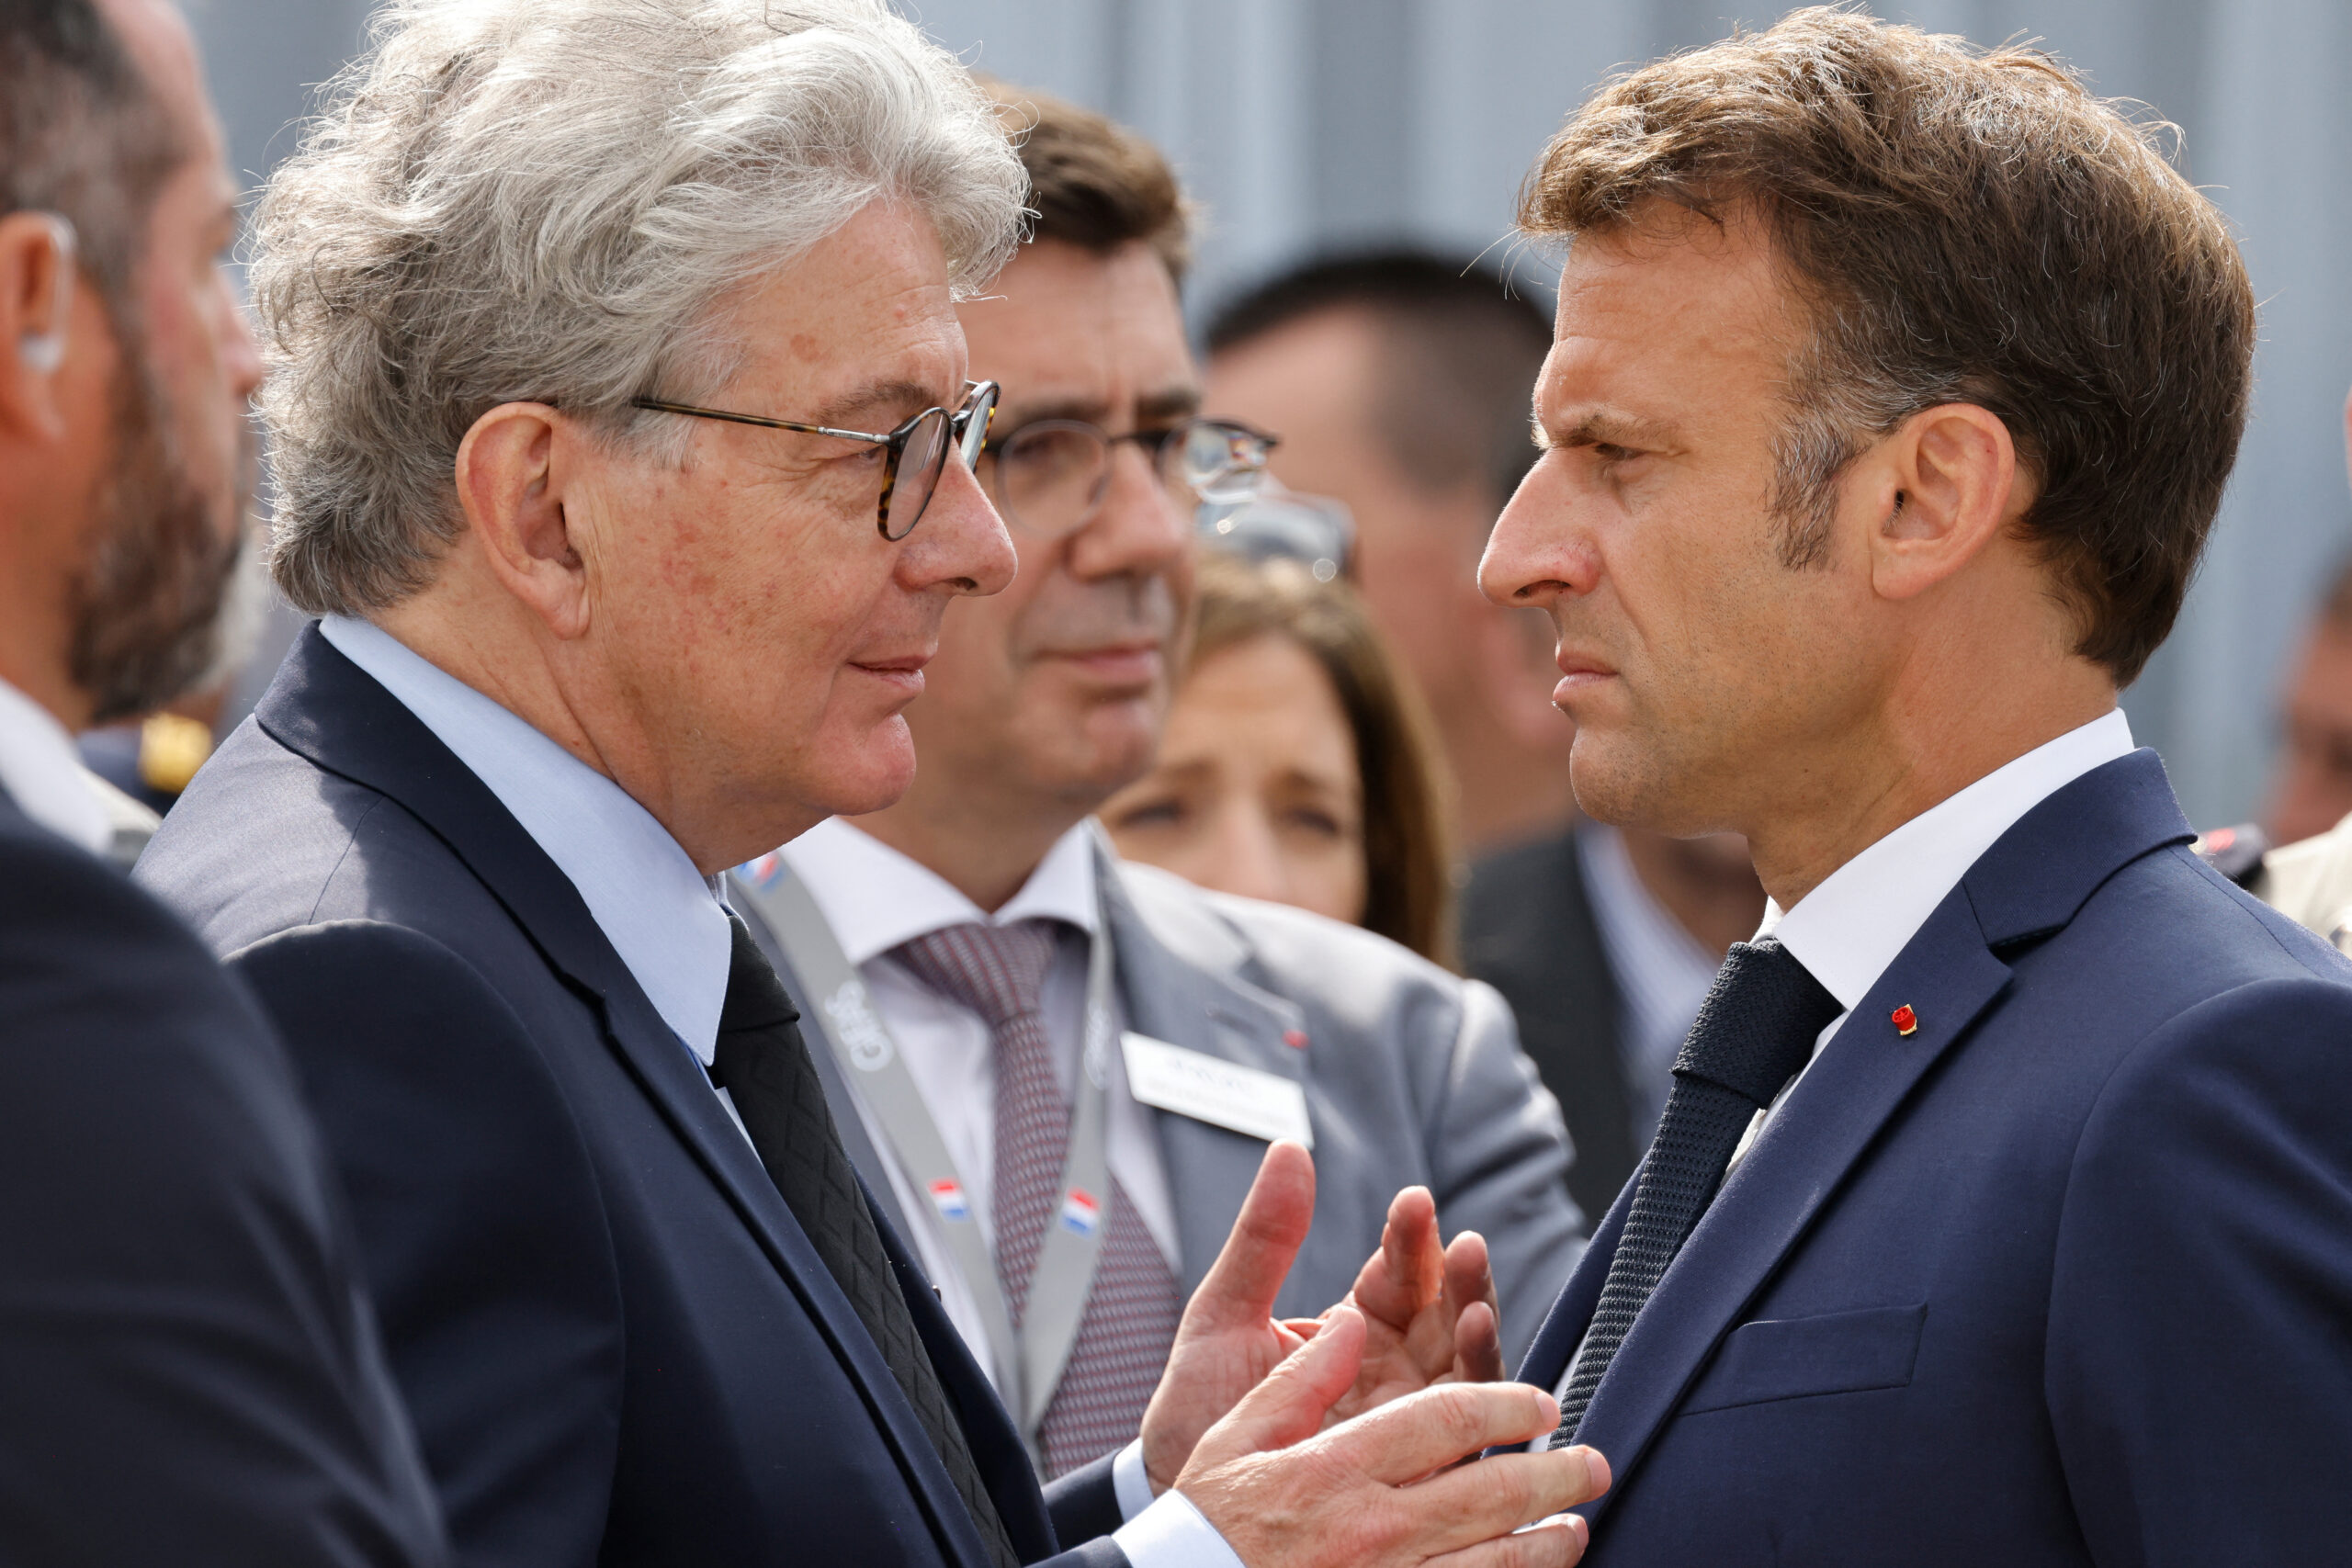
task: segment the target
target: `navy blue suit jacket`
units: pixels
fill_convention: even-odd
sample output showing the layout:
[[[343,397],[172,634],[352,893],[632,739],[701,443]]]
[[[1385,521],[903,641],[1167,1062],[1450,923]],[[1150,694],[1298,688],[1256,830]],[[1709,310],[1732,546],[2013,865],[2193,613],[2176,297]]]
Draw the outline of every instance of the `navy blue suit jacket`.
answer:
[[[1580,1437],[1610,1459],[1617,1483],[1588,1514],[1597,1568],[1640,1564],[2075,1565],[2339,1563],[2352,1559],[2352,966],[2304,930],[2249,898],[2199,860],[2154,754],[2143,750],[2098,769],[2044,800],[1982,857],[1841,1027],[1726,1183],[1637,1321],[1590,1405]],[[1592,1312],[1628,1206],[1622,1194],[1522,1366],[1523,1381],[1555,1387]],[[1919,1021],[1906,1039],[1889,1016],[1906,1004]]]
[[[40,828],[0,794],[0,1560],[14,1563],[424,1565],[445,1560],[430,1491],[358,1282],[355,1246],[284,1053],[257,1012],[190,932],[114,869]]]
[[[656,1013],[566,878],[497,800],[407,709],[311,629],[305,632],[255,714],[208,764],[143,857],[139,875],[187,915],[261,998],[289,1043],[350,1198],[396,1374],[413,1414],[461,1562],[472,1565],[861,1563],[987,1568],[985,1547],[910,1404],[690,1052]],[[1056,1552],[1056,1530],[1014,1429],[908,1254],[884,1225],[904,1292],[1018,1551],[1029,1562]],[[1057,1518],[1075,1537],[1116,1523],[1106,1464],[1057,1487]],[[1070,1555],[1095,1565],[1125,1561],[1102,1539]]]

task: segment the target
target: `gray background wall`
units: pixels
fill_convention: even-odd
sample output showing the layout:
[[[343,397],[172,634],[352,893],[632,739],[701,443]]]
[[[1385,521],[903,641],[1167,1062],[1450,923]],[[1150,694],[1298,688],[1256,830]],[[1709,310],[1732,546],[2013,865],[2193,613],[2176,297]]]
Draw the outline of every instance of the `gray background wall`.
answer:
[[[1612,69],[1724,35],[1736,21],[1767,24],[1779,8],[1738,8],[1738,0],[897,0],[940,40],[982,69],[1097,107],[1140,128],[1170,150],[1209,217],[1193,296],[1195,307],[1303,253],[1359,240],[1409,237],[1471,251],[1509,243],[1510,201],[1530,160],[1570,108]],[[2162,750],[2193,818],[2214,824],[2252,814],[2270,760],[2277,682],[2305,615],[2352,539],[2340,417],[2352,362],[2352,5],[2332,0],[1884,0],[1879,13],[1986,42],[2033,37],[2087,72],[2101,93],[2142,99],[2184,129],[2186,167],[2232,217],[2242,234],[2264,310],[2255,415],[2205,567],[2176,635],[2125,700],[2137,734]],[[239,168],[260,175],[291,142],[283,127],[360,39],[367,7],[354,0],[191,0]],[[1513,252],[1537,280],[1542,258]]]

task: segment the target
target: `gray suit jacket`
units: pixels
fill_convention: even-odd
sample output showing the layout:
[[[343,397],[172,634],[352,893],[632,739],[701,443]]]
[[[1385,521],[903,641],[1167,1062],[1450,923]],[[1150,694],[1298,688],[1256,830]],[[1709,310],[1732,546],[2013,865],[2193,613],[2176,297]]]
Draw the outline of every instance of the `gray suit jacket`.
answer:
[[[1314,1224],[1277,1304],[1278,1315],[1310,1315],[1341,1299],[1378,1243],[1388,1203],[1397,1190],[1419,1182],[1433,1191],[1444,1236],[1476,1229],[1487,1239],[1503,1313],[1503,1351],[1514,1365],[1582,1250],[1583,1223],[1562,1180],[1570,1157],[1560,1110],[1520,1050],[1510,1011],[1491,987],[1454,976],[1382,937],[1290,908],[1205,892],[1156,869],[1111,862],[1101,879],[1129,1028],[1164,1041],[1302,1082],[1307,1100],[1317,1179]],[[1179,1227],[1180,1281],[1189,1296],[1220,1250],[1263,1156],[1263,1141],[1167,1111],[1155,1111]],[[898,1213],[885,1168],[864,1130],[831,1051],[814,1049],[845,1145],[904,1235],[913,1217]],[[807,994],[742,888],[732,899],[807,1015]]]

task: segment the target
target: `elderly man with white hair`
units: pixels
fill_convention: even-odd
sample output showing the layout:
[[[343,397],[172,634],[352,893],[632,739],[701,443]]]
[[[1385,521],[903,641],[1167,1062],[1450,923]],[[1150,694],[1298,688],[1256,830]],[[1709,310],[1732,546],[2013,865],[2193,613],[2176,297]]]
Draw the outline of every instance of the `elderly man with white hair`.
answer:
[[[1349,1301],[1311,1325],[1267,1315],[1307,1213],[1305,1151],[1277,1145],[1220,1260],[1194,1298],[1148,1421],[1200,1432],[1172,1491],[1154,1501],[1099,1465],[1041,1495],[1015,1431],[912,1260],[857,1184],[779,983],[724,901],[717,874],[834,814],[875,810],[904,791],[915,763],[904,720],[951,600],[1004,587],[1013,552],[969,472],[996,394],[969,382],[954,302],[987,283],[1017,237],[1023,177],[988,106],[956,63],[875,0],[405,0],[266,197],[254,287],[275,365],[264,396],[282,493],[272,570],[288,596],[317,615],[257,712],[185,795],[141,868],[257,993],[289,1040],[349,1196],[368,1283],[461,1561],[481,1563],[899,1563],[1002,1568],[1055,1556],[1094,1564],[1569,1563],[1582,1551],[1578,1523],[1510,1533],[1595,1493],[1607,1469],[1585,1450],[1452,1463],[1551,1427],[1548,1395],[1469,1377],[1480,1308],[1412,1298],[1376,1255]]]

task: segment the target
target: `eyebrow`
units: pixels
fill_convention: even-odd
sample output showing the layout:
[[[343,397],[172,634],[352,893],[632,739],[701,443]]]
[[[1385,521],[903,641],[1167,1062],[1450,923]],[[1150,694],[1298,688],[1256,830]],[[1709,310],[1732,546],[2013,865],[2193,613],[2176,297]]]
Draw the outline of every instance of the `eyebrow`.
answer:
[[[1198,413],[1203,400],[1202,388],[1193,384],[1181,384],[1163,388],[1137,399],[1136,418],[1138,424],[1166,423]]]
[[[874,423],[876,413],[886,416],[886,426],[893,426],[918,412],[934,406],[953,407],[953,400],[941,405],[936,389],[907,379],[894,379],[867,385],[826,402],[805,422],[846,429]]]
[[[1532,436],[1538,448],[1591,446],[1599,444],[1648,448],[1675,446],[1679,434],[1673,426],[1600,410],[1588,411],[1555,437],[1538,414],[1532,422]]]
[[[1102,399],[1089,396],[1063,396],[1012,403],[998,422],[1001,430],[1048,420],[1069,420],[1103,425],[1113,411]],[[1135,422],[1139,428],[1165,424],[1196,414],[1204,398],[1200,387],[1185,384],[1162,388],[1136,399]]]

